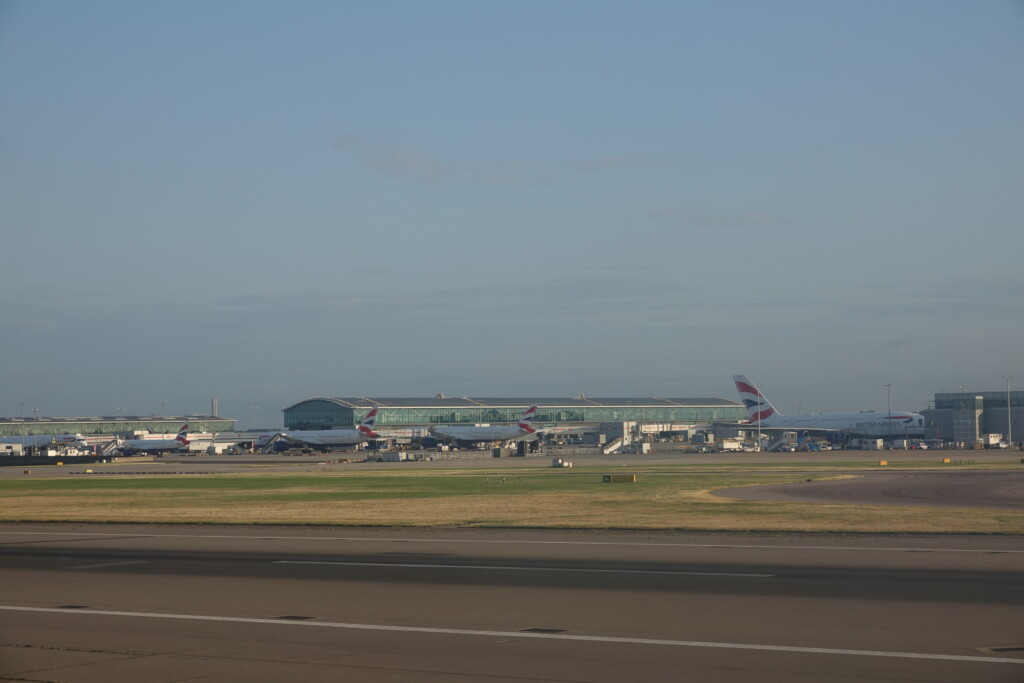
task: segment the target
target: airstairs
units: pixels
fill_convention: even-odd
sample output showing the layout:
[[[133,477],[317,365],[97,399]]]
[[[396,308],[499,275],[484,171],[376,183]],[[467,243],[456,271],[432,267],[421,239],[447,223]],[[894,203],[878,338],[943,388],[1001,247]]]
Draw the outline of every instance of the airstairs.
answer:
[[[776,452],[793,450],[798,446],[798,441],[796,432],[789,431],[783,432],[780,437],[769,445],[766,450],[770,452]]]
[[[624,439],[623,437],[619,437],[604,445],[601,451],[606,455],[616,452],[623,446]]]

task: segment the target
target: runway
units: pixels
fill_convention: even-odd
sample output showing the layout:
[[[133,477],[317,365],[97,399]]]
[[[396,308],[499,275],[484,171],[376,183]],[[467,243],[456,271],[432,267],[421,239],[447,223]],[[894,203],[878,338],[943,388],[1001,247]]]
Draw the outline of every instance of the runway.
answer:
[[[1024,675],[1024,542],[1019,537],[861,536],[521,531],[57,525],[0,525],[0,677],[30,680],[381,681],[819,681],[1019,681]]]

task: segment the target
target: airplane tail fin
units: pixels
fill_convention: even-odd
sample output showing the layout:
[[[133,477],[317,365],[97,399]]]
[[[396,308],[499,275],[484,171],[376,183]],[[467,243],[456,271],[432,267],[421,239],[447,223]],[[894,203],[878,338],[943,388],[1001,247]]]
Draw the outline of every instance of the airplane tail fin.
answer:
[[[748,423],[762,422],[779,413],[750,380],[745,375],[734,375],[733,379],[742,401],[748,412]]]
[[[533,433],[537,430],[533,425],[533,421],[536,415],[538,407],[536,404],[527,409],[518,422],[518,427],[526,433]]]
[[[189,424],[185,423],[179,430],[175,440],[182,445],[189,445],[190,441],[187,439],[189,428]]]
[[[358,427],[358,431],[367,438],[374,439],[378,438],[381,436],[373,430],[378,412],[378,408],[374,406],[366,415],[360,423]]]

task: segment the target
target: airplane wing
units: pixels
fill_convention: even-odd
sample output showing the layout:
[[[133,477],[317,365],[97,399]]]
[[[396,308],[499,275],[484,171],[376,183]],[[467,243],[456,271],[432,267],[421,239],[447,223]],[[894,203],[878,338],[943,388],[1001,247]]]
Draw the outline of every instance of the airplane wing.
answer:
[[[275,440],[282,440],[295,445],[315,446],[319,446],[323,445],[320,439],[314,436],[302,437],[296,437],[286,432],[281,432],[271,438],[271,442]]]

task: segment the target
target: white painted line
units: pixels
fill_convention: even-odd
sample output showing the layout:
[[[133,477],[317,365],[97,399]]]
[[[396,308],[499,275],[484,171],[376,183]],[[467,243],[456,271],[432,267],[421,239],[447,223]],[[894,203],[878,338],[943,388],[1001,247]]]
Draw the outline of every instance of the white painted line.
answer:
[[[663,575],[728,577],[763,578],[775,578],[772,574],[673,571],[599,569],[583,568],[545,567],[477,565],[438,564],[380,563],[331,561],[293,561],[284,560],[271,562],[275,564],[310,565],[330,565],[364,567],[406,568],[429,569],[460,569],[514,571],[593,573]]]
[[[0,530],[0,535],[34,535],[109,538],[189,538],[197,539],[282,540],[407,543],[427,543],[533,545],[652,547],[788,550],[859,551],[884,552],[921,552],[979,554],[1001,553],[1008,554],[1024,554],[1024,550],[1017,550],[994,548],[962,549],[915,547],[826,546],[768,545],[713,543],[698,544],[694,543],[604,541],[577,541],[493,539],[407,538],[324,536],[320,537],[309,536],[201,534],[106,533],[64,532],[21,532]]]
[[[908,652],[859,650],[754,644],[673,640],[587,635],[555,634],[517,631],[497,631],[333,622],[315,621],[295,621],[276,619],[157,613],[30,607],[0,605],[0,610],[7,611],[163,619],[256,624],[282,626],[332,628],[358,630],[513,638],[646,645],[801,653],[806,654],[895,658],[1024,665],[1024,659]]]
[[[126,561],[78,566],[70,567],[67,569],[77,570],[92,569],[139,564],[145,564],[145,561],[137,560],[133,560],[131,561]]]

